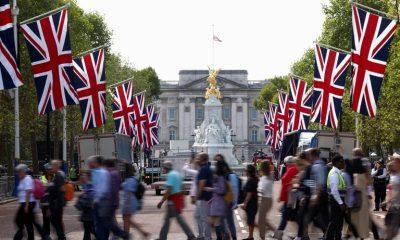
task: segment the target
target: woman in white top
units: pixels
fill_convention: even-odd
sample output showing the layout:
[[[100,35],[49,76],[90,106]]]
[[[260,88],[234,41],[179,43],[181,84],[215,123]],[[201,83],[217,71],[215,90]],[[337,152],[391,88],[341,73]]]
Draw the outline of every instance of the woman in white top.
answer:
[[[261,240],[265,239],[265,234],[267,229],[274,232],[276,228],[271,224],[267,218],[268,212],[271,210],[273,201],[273,177],[271,173],[270,168],[271,163],[268,161],[263,161],[261,164],[261,170],[262,176],[258,185],[258,191],[261,197],[260,198],[261,200],[258,215],[259,213],[258,225],[259,223],[259,232]]]
[[[34,228],[33,230],[34,216],[35,218],[33,211],[35,207],[36,201],[33,194],[34,186],[34,181],[31,176],[27,174],[29,168],[24,164],[19,164],[15,169],[18,174],[19,178],[19,183],[17,188],[18,194],[18,198],[20,205],[17,212],[16,216],[15,221],[17,228],[17,232],[15,233],[14,240],[22,240],[24,233],[24,228],[25,226],[28,236],[28,240],[34,240]],[[47,238],[44,233],[40,225],[36,225],[36,226],[43,240]]]

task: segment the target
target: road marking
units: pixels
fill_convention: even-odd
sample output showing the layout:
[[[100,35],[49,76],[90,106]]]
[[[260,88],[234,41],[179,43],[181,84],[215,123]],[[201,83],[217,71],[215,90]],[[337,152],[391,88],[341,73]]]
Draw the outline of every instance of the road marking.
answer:
[[[240,228],[244,228],[244,226],[243,222],[239,221],[241,222],[238,222],[238,223],[240,227]]]
[[[246,233],[248,233],[247,230],[241,230],[241,232],[245,234]]]

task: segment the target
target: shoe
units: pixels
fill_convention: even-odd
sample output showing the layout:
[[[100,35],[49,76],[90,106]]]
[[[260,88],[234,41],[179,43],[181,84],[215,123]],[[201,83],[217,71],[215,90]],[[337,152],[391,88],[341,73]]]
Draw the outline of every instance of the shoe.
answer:
[[[241,239],[244,240],[254,240],[254,238],[243,238],[245,239]]]
[[[382,208],[382,211],[387,212],[387,209],[386,208]]]
[[[376,208],[372,211],[380,211],[378,210],[380,209]]]

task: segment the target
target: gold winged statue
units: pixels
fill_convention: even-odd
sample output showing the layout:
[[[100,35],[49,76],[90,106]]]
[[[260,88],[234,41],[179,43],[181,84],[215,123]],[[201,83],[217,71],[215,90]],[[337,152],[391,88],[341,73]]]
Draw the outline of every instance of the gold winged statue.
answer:
[[[209,67],[208,66],[209,71],[209,75],[207,79],[207,80],[209,83],[209,87],[208,85],[207,90],[205,96],[206,99],[209,99],[211,95],[214,95],[217,99],[221,99],[221,95],[219,89],[218,85],[217,87],[217,82],[216,78],[220,70],[221,69],[215,70],[214,70]]]

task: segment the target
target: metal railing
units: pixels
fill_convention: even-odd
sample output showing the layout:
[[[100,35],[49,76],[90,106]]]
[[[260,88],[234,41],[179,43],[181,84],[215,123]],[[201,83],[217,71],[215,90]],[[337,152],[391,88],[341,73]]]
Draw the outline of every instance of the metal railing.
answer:
[[[0,201],[2,201],[8,198],[12,197],[12,195],[14,188],[15,181],[14,180],[14,176],[0,176]]]

